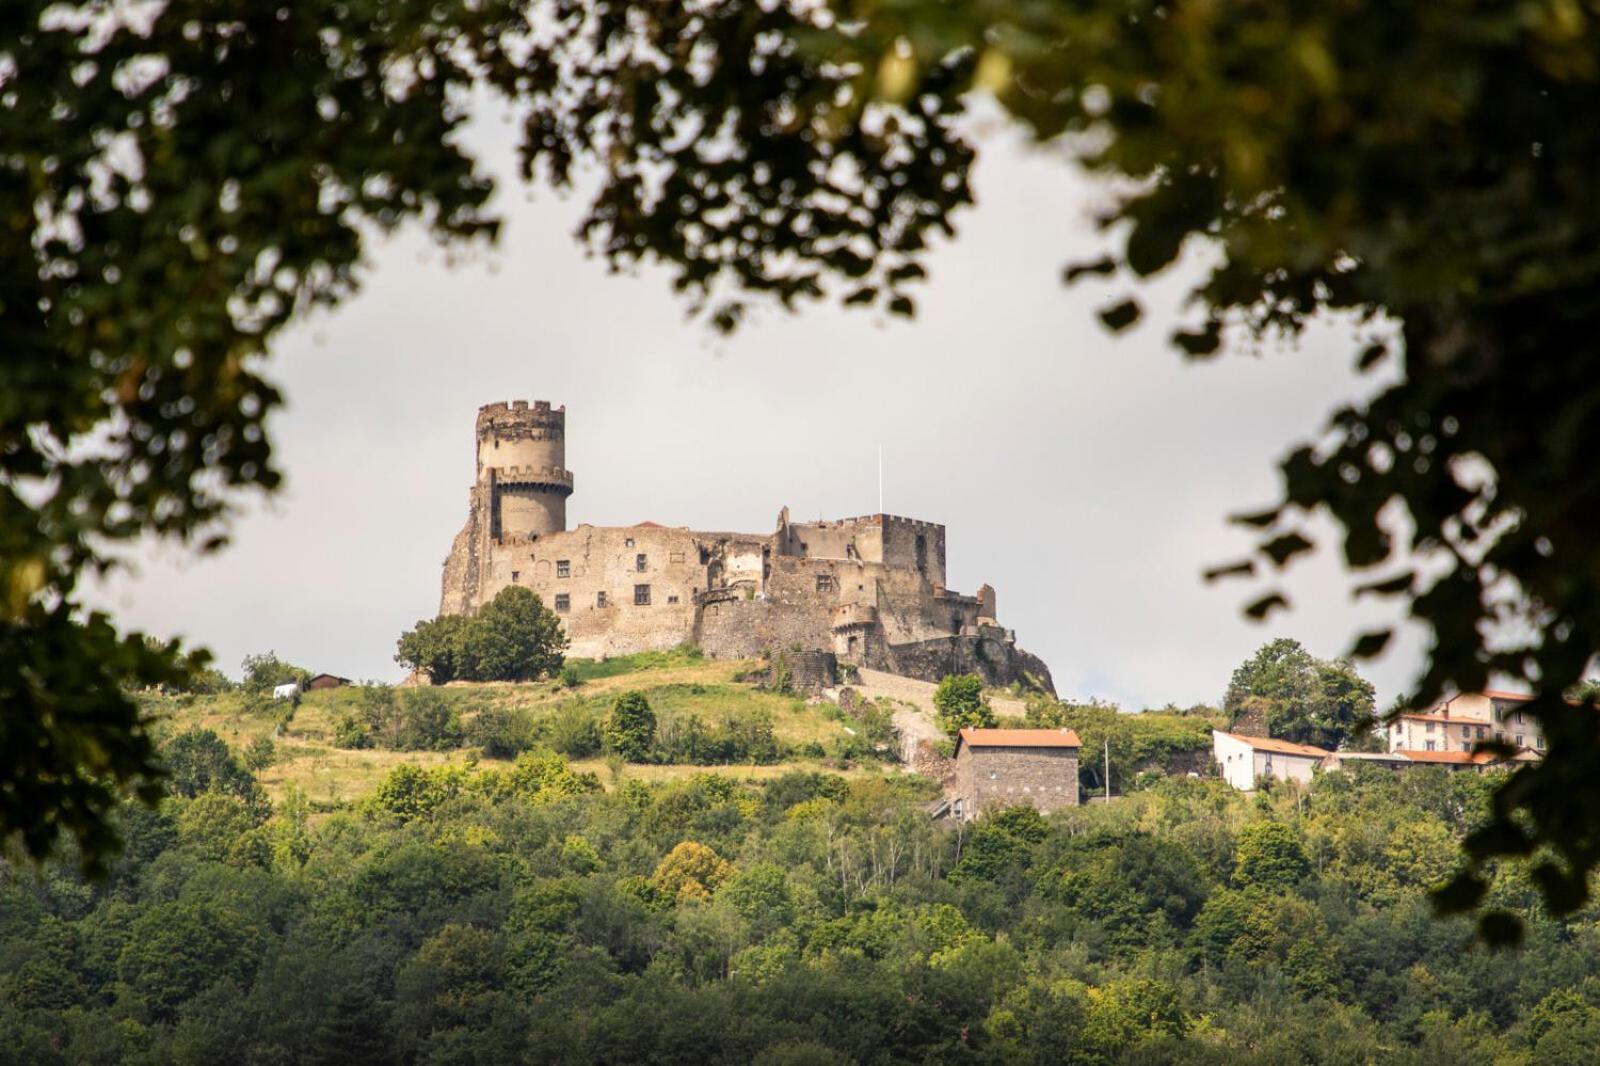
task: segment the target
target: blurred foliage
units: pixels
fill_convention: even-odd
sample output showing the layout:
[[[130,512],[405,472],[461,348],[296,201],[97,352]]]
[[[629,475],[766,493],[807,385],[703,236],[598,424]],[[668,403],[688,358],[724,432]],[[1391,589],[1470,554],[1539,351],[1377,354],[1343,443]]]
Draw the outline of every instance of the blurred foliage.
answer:
[[[179,651],[109,653],[115,634],[71,611],[78,576],[114,566],[119,546],[147,533],[214,547],[233,490],[278,484],[262,422],[281,399],[260,366],[277,331],[308,308],[335,304],[357,288],[363,236],[419,219],[445,242],[493,238],[489,183],[458,142],[470,101],[499,93],[522,119],[525,175],[590,195],[580,237],[619,267],[655,261],[717,327],[734,327],[754,297],[793,307],[820,298],[910,315],[927,248],[971,201],[968,116],[994,108],[1105,182],[1106,256],[1065,272],[1131,287],[1185,260],[1201,273],[1173,346],[1193,359],[1299,331],[1329,311],[1358,324],[1361,368],[1397,370],[1370,400],[1340,410],[1284,461],[1280,503],[1240,519],[1262,534],[1259,553],[1215,573],[1271,575],[1313,547],[1313,521],[1331,518],[1360,592],[1397,598],[1434,638],[1414,703],[1510,677],[1537,687],[1550,756],[1507,782],[1492,824],[1466,842],[1479,865],[1440,898],[1452,909],[1481,903],[1495,856],[1530,858],[1553,913],[1581,907],[1600,851],[1600,717],[1562,702],[1600,642],[1600,435],[1597,336],[1600,202],[1590,193],[1600,138],[1600,11],[1582,0],[1479,4],[1122,2],[1073,4],[1012,0],[662,5],[644,0],[555,0],[538,8],[510,0],[322,5],[23,3],[0,14],[0,298],[6,352],[0,382],[0,685],[27,689],[16,750],[41,751],[49,766],[7,767],[2,825],[41,851],[65,829],[94,856],[108,850],[103,797],[153,780],[153,756],[118,688],[173,678]],[[62,655],[58,678],[38,686],[28,649],[49,643]],[[1143,308],[1126,296],[1100,313],[1111,330],[1135,328]],[[1256,590],[1248,612],[1263,617],[1288,601],[1274,586]],[[1355,640],[1352,653],[1374,655],[1390,640],[1385,630]]]

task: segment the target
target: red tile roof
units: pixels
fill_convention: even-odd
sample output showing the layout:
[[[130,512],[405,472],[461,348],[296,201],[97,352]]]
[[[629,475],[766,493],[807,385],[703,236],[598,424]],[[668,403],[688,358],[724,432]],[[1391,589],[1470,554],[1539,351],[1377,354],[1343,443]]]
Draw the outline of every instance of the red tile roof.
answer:
[[[1005,729],[993,728],[985,729],[965,728],[960,731],[959,740],[971,747],[1011,747],[1080,748],[1081,743],[1075,731],[1068,729]]]
[[[1240,741],[1255,749],[1283,754],[1317,757],[1325,757],[1333,753],[1329,750],[1307,745],[1290,742],[1274,738],[1267,738],[1228,733],[1217,729],[1216,732]]]
[[[1496,690],[1485,690],[1480,694],[1491,699],[1508,700],[1522,702],[1531,701],[1534,697],[1527,694]]]
[[[1466,718],[1459,716],[1451,716],[1442,714],[1413,712],[1404,712],[1396,716],[1397,719],[1405,719],[1425,721],[1443,722],[1453,724],[1482,725],[1488,725],[1489,723]]]
[[[1470,752],[1450,751],[1436,751],[1397,749],[1391,754],[1403,756],[1414,762],[1468,765],[1487,761]]]

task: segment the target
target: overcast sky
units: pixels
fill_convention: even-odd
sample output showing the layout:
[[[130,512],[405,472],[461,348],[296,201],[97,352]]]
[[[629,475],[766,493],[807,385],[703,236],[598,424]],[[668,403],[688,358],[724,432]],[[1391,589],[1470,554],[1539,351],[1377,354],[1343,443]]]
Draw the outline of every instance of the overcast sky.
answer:
[[[1275,461],[1290,445],[1314,435],[1337,403],[1368,393],[1380,382],[1353,373],[1355,341],[1340,327],[1315,329],[1294,348],[1187,365],[1163,343],[1182,298],[1181,276],[1146,290],[1147,322],[1126,337],[1110,338],[1093,315],[1119,289],[1060,285],[1061,266],[1100,250],[1088,212],[1101,195],[1056,157],[990,137],[975,180],[979,206],[959,217],[959,238],[933,257],[915,323],[820,307],[797,317],[769,311],[726,340],[688,319],[661,272],[618,277],[570,239],[582,205],[509,182],[499,200],[507,223],[499,248],[453,265],[416,230],[372,246],[365,290],[352,302],[285,335],[270,368],[289,402],[270,424],[287,488],[268,504],[253,500],[233,527],[233,546],[205,560],[164,548],[103,594],[124,623],[205,643],[233,675],[243,654],[271,649],[303,666],[359,678],[399,680],[394,638],[438,607],[440,566],[466,513],[476,407],[495,400],[544,399],[567,407],[567,464],[577,478],[568,523],[625,524],[646,520],[716,530],[770,531],[782,505],[802,520],[876,511],[878,452],[884,450],[886,512],[945,523],[950,586],[968,594],[987,581],[997,588],[1000,619],[1049,664],[1063,696],[1111,698],[1130,708],[1218,701],[1232,669],[1271,636],[1295,636],[1317,655],[1335,655],[1384,612],[1353,604],[1333,551],[1290,572],[1296,609],[1262,627],[1240,617],[1250,586],[1201,582],[1204,567],[1239,556],[1251,541],[1224,518],[1275,500]],[[1411,630],[1381,662],[1364,668],[1386,703],[1412,680],[1423,644]]]

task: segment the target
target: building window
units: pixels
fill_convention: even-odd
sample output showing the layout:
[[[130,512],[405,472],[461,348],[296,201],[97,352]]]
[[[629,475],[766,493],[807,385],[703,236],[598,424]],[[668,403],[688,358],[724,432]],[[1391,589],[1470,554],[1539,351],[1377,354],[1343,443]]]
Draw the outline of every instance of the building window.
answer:
[[[1471,734],[1471,727],[1464,725],[1461,728],[1461,734],[1463,738],[1470,738]]]
[[[829,592],[833,590],[834,586],[832,574],[817,574],[815,580],[816,592]]]
[[[669,563],[677,564],[681,564],[685,562],[685,553],[678,551],[669,553]]]
[[[636,571],[643,572],[647,570],[648,565],[647,554],[641,553],[636,556],[635,565]]]
[[[570,560],[558,560],[556,563],[556,574],[557,578],[570,578]]]
[[[1425,723],[1425,732],[1430,733],[1434,732],[1435,723],[1430,721]]]
[[[1537,748],[1541,750],[1545,748],[1545,739],[1541,736],[1537,736],[1535,742]]]
[[[511,581],[514,583],[518,581],[520,576],[520,571],[513,570],[511,573]]]
[[[650,605],[651,601],[651,587],[647,584],[634,585],[634,602],[636,606],[641,606]]]
[[[1518,733],[1515,737],[1515,745],[1519,748],[1524,747],[1524,736]]]
[[[1435,751],[1435,741],[1431,740],[1427,740],[1425,743],[1425,749],[1428,751]]]
[[[1478,739],[1483,739],[1486,734],[1486,728],[1480,725],[1476,730],[1476,735]]]
[[[1523,716],[1521,712],[1517,712],[1514,716],[1514,724],[1520,725],[1523,724]]]
[[[596,593],[596,599],[595,606],[598,608],[604,608],[608,606],[608,599],[606,591],[600,591]]]
[[[679,595],[668,595],[667,602],[670,605],[679,603]]]
[[[570,610],[570,595],[566,593],[559,593],[554,596],[554,609],[558,612],[566,612]]]
[[[633,538],[625,538],[625,547],[631,548],[635,546],[635,542]]]

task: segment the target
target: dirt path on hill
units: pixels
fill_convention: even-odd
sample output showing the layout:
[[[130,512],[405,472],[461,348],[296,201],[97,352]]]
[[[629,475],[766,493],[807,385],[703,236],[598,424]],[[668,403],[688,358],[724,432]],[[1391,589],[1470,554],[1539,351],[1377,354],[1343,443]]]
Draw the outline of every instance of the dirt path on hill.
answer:
[[[920,742],[926,741],[931,747],[945,738],[935,722],[935,709],[932,697],[937,686],[933,683],[873,670],[861,669],[859,684],[853,686],[865,696],[874,699],[887,697],[900,703],[893,714],[893,721],[902,738],[903,759],[909,763],[909,756]],[[997,715],[1021,717],[1025,712],[1024,702],[1015,698],[990,695],[989,700]]]

